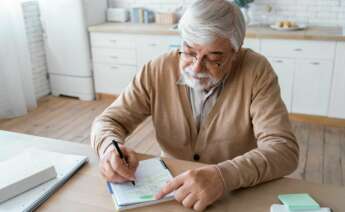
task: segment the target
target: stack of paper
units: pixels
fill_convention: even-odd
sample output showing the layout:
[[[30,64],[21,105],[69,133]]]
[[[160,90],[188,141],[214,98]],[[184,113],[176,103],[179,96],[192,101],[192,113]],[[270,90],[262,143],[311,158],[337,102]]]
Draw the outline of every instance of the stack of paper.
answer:
[[[0,177],[0,203],[1,203],[11,198],[28,190],[56,177],[57,175],[53,165],[50,161],[41,160],[34,155],[33,152],[25,152],[7,160],[0,163],[0,169],[2,173]]]
[[[300,193],[296,194],[286,194],[278,195],[278,199],[291,210],[311,210],[320,209],[320,205],[308,194],[304,193]]]
[[[273,204],[271,207],[271,212],[331,212],[330,208],[321,208],[320,206],[309,194],[305,193],[299,193],[295,194],[284,194],[278,195],[278,199],[283,203],[283,205],[277,204]]]
[[[119,210],[123,210],[145,206],[149,205],[156,204],[174,199],[174,195],[175,194],[171,193],[159,200],[155,200],[155,196],[166,183],[173,178],[173,177],[163,161],[159,158],[151,159],[140,161],[138,168],[135,174],[136,175],[135,186],[129,182],[121,184],[108,183],[108,188],[112,195],[113,199],[115,203],[115,207]]]
[[[8,212],[23,211],[32,211],[40,205],[47,199],[60,187],[87,161],[87,157],[79,155],[66,154],[36,149],[30,149],[25,151],[35,156],[35,160],[50,163],[54,166],[57,174],[56,178],[52,179],[19,195],[0,204],[0,211]],[[5,172],[1,171],[0,179],[4,173]]]

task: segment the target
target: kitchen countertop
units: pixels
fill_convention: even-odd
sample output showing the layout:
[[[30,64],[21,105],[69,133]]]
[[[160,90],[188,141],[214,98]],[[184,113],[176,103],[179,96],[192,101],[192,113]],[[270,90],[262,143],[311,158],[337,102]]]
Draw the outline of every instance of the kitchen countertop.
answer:
[[[306,40],[313,40],[336,41],[345,41],[345,35],[342,34],[342,27],[331,27],[309,26],[306,30],[292,31],[280,31],[274,30],[268,27],[262,26],[247,26],[246,38],[256,38],[279,39]],[[106,23],[98,25],[92,26],[88,28],[90,32],[97,32],[120,33],[140,34],[161,35],[178,35],[178,31],[173,29],[173,25],[146,24],[119,23]]]

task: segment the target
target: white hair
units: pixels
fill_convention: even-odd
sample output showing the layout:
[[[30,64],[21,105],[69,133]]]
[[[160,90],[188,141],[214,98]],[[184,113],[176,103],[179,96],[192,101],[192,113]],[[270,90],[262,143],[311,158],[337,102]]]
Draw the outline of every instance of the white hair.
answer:
[[[187,9],[181,18],[178,27],[182,39],[188,43],[201,44],[207,44],[213,42],[217,37],[221,37],[229,39],[232,46],[237,52],[243,43],[246,30],[245,20],[242,13],[237,5],[227,0],[195,0]]]

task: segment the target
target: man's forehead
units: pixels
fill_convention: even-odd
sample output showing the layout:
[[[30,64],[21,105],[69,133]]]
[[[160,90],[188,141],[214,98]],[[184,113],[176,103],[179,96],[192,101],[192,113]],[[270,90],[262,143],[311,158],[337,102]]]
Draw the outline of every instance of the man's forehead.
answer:
[[[230,43],[228,39],[217,39],[211,43],[207,44],[203,44],[189,43],[187,41],[183,41],[183,45],[187,48],[191,50],[198,51],[206,51],[208,52],[217,54],[218,53],[224,53],[231,50],[230,45]]]

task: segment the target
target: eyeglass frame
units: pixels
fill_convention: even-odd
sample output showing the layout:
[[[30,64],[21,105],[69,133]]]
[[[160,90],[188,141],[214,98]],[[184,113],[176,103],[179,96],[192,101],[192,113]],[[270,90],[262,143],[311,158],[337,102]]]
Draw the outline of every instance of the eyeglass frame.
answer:
[[[188,53],[182,51],[178,51],[178,54],[181,56],[182,61],[183,59],[182,57],[190,57],[191,59],[191,61],[188,61],[184,60],[184,61],[189,62],[193,65],[197,62],[199,61],[198,57]],[[208,67],[207,63],[208,64],[212,66],[215,66],[216,64],[217,68],[218,68],[223,65],[225,64],[223,63],[222,63],[210,61],[208,59],[202,58],[201,61],[201,63],[207,67]]]
[[[207,58],[205,59],[206,58],[201,58],[201,64],[205,65],[207,68],[207,63],[210,64],[211,62],[211,66],[215,65],[218,67],[216,68],[221,68],[227,61],[228,57],[227,57],[220,63],[221,62],[216,62],[208,60]],[[192,58],[192,61],[190,61],[192,65],[193,65],[200,60],[195,54],[195,56],[189,53],[187,53],[183,51],[179,50],[178,53],[181,59],[183,60],[181,55],[183,54],[187,56]],[[206,59],[206,62],[202,62],[203,60],[205,61]]]

